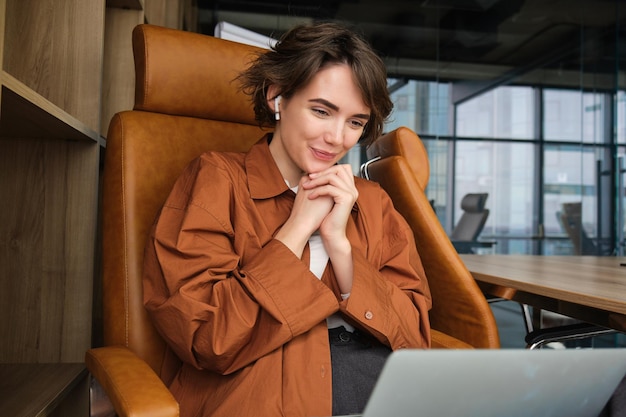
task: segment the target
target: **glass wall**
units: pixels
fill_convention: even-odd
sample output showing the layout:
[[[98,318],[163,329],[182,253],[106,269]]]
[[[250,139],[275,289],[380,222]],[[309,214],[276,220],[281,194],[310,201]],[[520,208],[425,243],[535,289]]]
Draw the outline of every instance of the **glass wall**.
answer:
[[[456,138],[479,138],[479,140],[456,141],[454,197],[456,202],[460,202],[466,193],[485,192],[489,195],[487,202],[490,213],[483,234],[498,239],[498,252],[529,251],[528,244],[536,232],[533,200],[536,167],[535,148],[532,143],[518,143],[533,138],[535,125],[534,100],[533,89],[528,87],[500,87],[458,105],[456,112]],[[454,210],[454,224],[462,214],[461,210]]]
[[[524,86],[501,86],[454,106],[450,102],[451,84],[413,81],[406,83],[392,94],[396,106],[388,130],[401,126],[409,126],[419,134],[427,147],[431,164],[431,179],[427,192],[434,204],[442,224],[450,231],[461,215],[460,202],[466,193],[488,192],[487,206],[491,211],[482,235],[486,240],[497,240],[496,253],[585,254],[614,254],[611,213],[613,209],[611,168],[614,136],[618,143],[626,143],[625,135],[626,103],[623,92],[616,94]],[[610,125],[612,111],[616,114],[614,131]]]
[[[606,95],[599,93],[588,93],[577,90],[571,90],[543,89],[543,103],[544,115],[543,131],[545,140],[562,141],[568,141],[580,143],[607,143],[610,139],[605,136],[605,123],[607,111],[605,104]]]
[[[534,112],[535,106],[533,89],[529,87],[508,87],[504,86],[490,91],[459,105],[456,111],[456,136],[461,137],[472,137],[502,139],[531,139],[535,138],[534,123]]]
[[[410,80],[406,81],[391,79],[389,84],[394,87],[391,96],[395,107],[389,122],[386,126],[387,131],[403,126],[411,127],[423,140],[428,152],[431,171],[428,190],[428,197],[432,202],[442,224],[446,222],[447,206],[450,198],[449,191],[451,166],[449,158],[452,143],[447,139],[451,135],[449,85],[444,83],[429,82]]]
[[[473,79],[444,79],[450,67],[445,60],[448,45],[442,41],[436,54],[437,67],[442,69],[434,79],[391,78],[395,108],[388,130],[406,125],[416,131],[427,147],[431,164],[431,180],[427,191],[446,230],[451,231],[461,215],[460,203],[465,193],[488,192],[487,207],[491,212],[480,238],[497,241],[496,253],[561,254],[618,254],[622,253],[626,220],[626,111],[626,27],[618,18],[614,26],[599,28],[601,16],[622,15],[626,6],[617,2],[604,4],[600,9],[588,10],[574,3],[567,12],[579,17],[567,30],[568,35],[546,56],[530,56],[525,68],[505,68],[484,75],[477,66]],[[540,33],[533,42],[543,42]]]

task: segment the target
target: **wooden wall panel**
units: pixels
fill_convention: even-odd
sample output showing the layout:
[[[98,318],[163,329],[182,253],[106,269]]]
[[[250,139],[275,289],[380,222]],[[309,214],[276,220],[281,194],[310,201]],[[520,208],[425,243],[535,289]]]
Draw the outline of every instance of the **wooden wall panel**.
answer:
[[[84,123],[94,131],[100,131],[100,97],[103,51],[104,1],[58,0],[6,0],[6,21],[4,61],[3,66],[4,70],[11,74],[39,94]]]
[[[80,141],[24,140],[0,140],[0,195],[12,197],[2,199],[0,209],[0,313],[4,319],[0,321],[0,362],[80,362],[91,342],[91,304],[97,193],[98,144]]]
[[[177,29],[182,29],[183,13],[182,1],[154,0],[146,1],[145,8],[145,12],[146,22],[152,24]]]
[[[106,138],[109,123],[114,114],[123,110],[132,110],[134,103],[134,94],[135,78],[134,61],[132,49],[132,31],[136,25],[143,23],[144,19],[144,12],[140,10],[113,8],[107,7],[106,12],[105,39],[101,117],[102,117],[101,135]]]

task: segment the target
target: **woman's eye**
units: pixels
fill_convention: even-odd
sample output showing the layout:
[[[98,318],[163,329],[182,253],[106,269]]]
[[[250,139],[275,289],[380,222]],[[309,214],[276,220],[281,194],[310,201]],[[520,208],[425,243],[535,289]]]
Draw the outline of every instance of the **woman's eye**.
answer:
[[[313,112],[320,116],[327,116],[329,114],[326,110],[317,108],[313,108]]]
[[[363,128],[365,124],[365,123],[359,120],[352,120],[350,123],[352,127],[357,128]]]

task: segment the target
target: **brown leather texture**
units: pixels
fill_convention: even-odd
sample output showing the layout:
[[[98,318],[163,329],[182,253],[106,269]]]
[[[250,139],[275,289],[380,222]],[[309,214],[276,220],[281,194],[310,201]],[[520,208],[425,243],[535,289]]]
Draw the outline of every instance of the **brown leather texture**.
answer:
[[[258,48],[195,33],[148,25],[139,25],[133,32],[133,50],[135,61],[136,81],[134,109],[176,115],[249,124],[255,124],[254,115],[249,97],[240,93],[238,84],[234,81],[237,75],[263,50]]]
[[[430,316],[432,328],[462,341],[476,348],[498,348],[500,344],[497,326],[492,312],[482,292],[457,253],[431,206],[425,193],[429,174],[423,171],[429,171],[428,157],[425,147],[417,135],[412,130],[402,127],[382,136],[368,151],[368,157],[380,156],[381,159],[370,164],[368,170],[371,179],[380,183],[391,197],[397,210],[404,216],[414,232],[417,247],[425,269],[432,295],[433,305]]]
[[[100,383],[107,394],[119,417],[179,417],[179,407],[176,400],[157,375],[147,364],[128,349],[123,347],[94,348],[87,352],[86,359],[87,366],[92,374]]]
[[[160,374],[170,375],[173,369],[164,369],[168,361],[165,345],[154,329],[143,306],[142,273],[144,248],[148,234],[159,209],[165,200],[174,182],[187,164],[195,157],[207,150],[247,150],[263,133],[258,127],[254,126],[137,111],[118,113],[111,122],[107,142],[103,184],[103,273],[104,339],[106,345],[127,345]]]
[[[431,329],[431,349],[472,349],[474,347],[458,339],[453,337],[434,329]]]
[[[425,190],[428,184],[430,173],[430,165],[428,155],[425,147],[422,141],[414,139],[415,133],[411,130],[405,127],[400,127],[393,132],[388,138],[384,137],[374,142],[367,150],[367,154],[368,158],[380,157],[383,158],[394,156],[403,156],[411,170],[421,189]]]
[[[233,43],[195,34],[147,25],[139,25],[134,32],[137,78],[137,96],[139,100],[134,110],[115,114],[109,126],[105,159],[102,200],[104,341],[105,346],[121,345],[127,347],[145,361],[167,384],[174,375],[179,364],[152,325],[143,306],[142,273],[144,248],[147,236],[158,211],[165,200],[176,178],[193,158],[208,150],[245,151],[265,133],[255,123],[247,97],[224,80],[224,72],[235,72],[236,65],[243,65],[242,57],[253,49],[233,47]],[[204,95],[225,95],[232,99],[231,103],[202,109]],[[229,93],[222,93],[217,84],[226,83]],[[191,76],[192,84],[180,80]]]

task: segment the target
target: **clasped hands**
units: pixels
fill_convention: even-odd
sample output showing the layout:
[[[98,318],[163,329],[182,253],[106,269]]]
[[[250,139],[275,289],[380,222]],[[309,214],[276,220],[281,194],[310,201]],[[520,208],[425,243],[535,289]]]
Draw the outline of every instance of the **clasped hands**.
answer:
[[[300,180],[298,190],[290,216],[275,237],[283,243],[300,258],[305,246],[312,234],[318,230],[331,262],[342,270],[346,267],[351,271],[351,246],[346,235],[346,226],[352,209],[358,197],[358,192],[355,186],[353,173],[350,164],[334,165],[324,171],[302,175]],[[346,279],[341,281],[338,274],[338,279],[342,292],[349,293],[352,282],[352,278],[350,273],[345,273]]]

